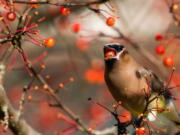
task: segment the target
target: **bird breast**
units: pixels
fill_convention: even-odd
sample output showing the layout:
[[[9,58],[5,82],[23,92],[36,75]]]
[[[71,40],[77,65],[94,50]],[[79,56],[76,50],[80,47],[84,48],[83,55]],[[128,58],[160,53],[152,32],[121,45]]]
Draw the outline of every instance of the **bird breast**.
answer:
[[[133,68],[131,66],[129,70],[126,66],[126,70],[112,70],[109,74],[105,73],[105,79],[108,87],[112,95],[115,99],[117,101],[122,101],[124,107],[129,110],[138,111],[142,111],[145,105],[145,94],[149,93],[148,92],[148,86],[145,79],[143,78],[137,78],[136,73],[135,75],[136,71],[131,69]]]

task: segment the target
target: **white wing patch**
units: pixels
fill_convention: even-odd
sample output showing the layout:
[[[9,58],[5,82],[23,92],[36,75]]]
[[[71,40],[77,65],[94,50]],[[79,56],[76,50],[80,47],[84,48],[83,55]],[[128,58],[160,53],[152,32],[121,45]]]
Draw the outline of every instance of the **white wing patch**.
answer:
[[[150,114],[149,112],[147,117],[149,121],[155,121],[157,118],[157,111],[151,111]]]

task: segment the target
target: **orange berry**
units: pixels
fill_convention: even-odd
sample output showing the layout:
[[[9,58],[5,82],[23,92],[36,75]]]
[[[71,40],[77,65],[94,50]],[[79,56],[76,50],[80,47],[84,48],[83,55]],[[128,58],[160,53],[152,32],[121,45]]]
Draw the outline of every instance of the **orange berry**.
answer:
[[[10,21],[14,21],[16,18],[16,14],[13,12],[8,12],[7,15],[7,19]]]
[[[62,88],[64,88],[64,84],[63,83],[59,83],[59,87]]]
[[[168,56],[163,59],[163,64],[167,67],[173,67],[174,63],[173,57],[172,56]]]
[[[36,84],[34,87],[34,90],[38,90],[39,88]]]
[[[109,26],[113,26],[115,23],[115,18],[111,17],[108,17],[106,20],[106,24]]]
[[[66,7],[61,6],[60,9],[60,14],[64,15],[65,16],[69,15],[70,13],[70,9]]]
[[[157,45],[155,49],[157,54],[161,55],[165,53],[165,49],[163,45],[158,45],[158,47]]]
[[[31,4],[31,7],[34,8],[38,8],[39,6],[39,4]],[[30,0],[30,2],[34,3],[38,1],[36,0]]]
[[[55,41],[54,38],[51,37],[44,40],[44,45],[49,48],[53,47],[55,45]]]
[[[44,64],[42,64],[40,65],[41,69],[45,69],[46,67],[46,65]]]
[[[44,84],[43,87],[44,90],[48,90],[48,88],[49,88],[47,84]]]
[[[115,108],[118,106],[115,104],[114,103],[112,107]]]
[[[32,96],[30,94],[28,97],[29,102],[30,101],[32,100]]]
[[[80,31],[81,27],[82,26],[78,23],[74,23],[72,26],[72,31],[76,33],[78,33]]]
[[[177,4],[173,4],[172,8],[174,12],[175,11],[178,10],[179,6]]]
[[[121,115],[118,116],[118,119],[123,123],[125,123],[131,121],[132,118],[130,113],[127,111],[123,111],[122,110]]]

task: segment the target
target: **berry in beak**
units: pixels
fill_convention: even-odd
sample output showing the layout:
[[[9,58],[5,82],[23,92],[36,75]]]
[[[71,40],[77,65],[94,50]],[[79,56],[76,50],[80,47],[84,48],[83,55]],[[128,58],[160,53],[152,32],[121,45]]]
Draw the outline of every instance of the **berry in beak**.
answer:
[[[107,60],[108,60],[115,57],[116,55],[117,54],[115,49],[108,46],[105,46],[104,49],[104,59]]]

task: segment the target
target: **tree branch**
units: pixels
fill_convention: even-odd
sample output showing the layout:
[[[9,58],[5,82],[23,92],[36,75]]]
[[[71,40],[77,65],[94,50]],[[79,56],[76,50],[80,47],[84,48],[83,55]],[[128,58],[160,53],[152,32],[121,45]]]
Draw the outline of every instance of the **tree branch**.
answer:
[[[33,1],[19,0],[15,0],[12,2],[20,4],[48,4],[58,6],[74,7],[81,6],[88,6],[97,4],[101,4],[110,1],[108,0],[99,0],[87,2],[78,2],[76,3],[74,2],[60,3],[56,0],[45,0]]]
[[[22,119],[18,120],[18,115],[17,111],[13,108],[6,94],[5,90],[3,86],[3,80],[5,73],[5,65],[1,63],[0,66],[0,119],[6,121],[5,123],[9,125],[5,125],[3,126],[8,126],[11,131],[16,135],[41,135],[41,134],[33,129],[26,121]],[[4,123],[3,121],[2,123]]]

